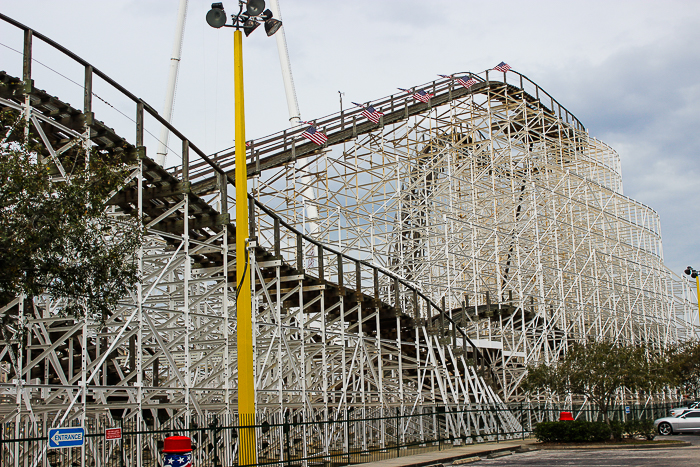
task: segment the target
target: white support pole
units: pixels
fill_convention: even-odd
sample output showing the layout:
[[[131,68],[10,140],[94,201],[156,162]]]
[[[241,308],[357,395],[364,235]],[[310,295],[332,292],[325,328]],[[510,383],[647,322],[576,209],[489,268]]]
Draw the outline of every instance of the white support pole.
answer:
[[[289,119],[291,127],[297,127],[300,123],[300,111],[294,85],[284,28],[283,24],[274,35],[276,39],[286,97],[287,101],[289,115]],[[310,220],[308,224],[309,229],[308,233],[312,235],[317,233],[318,227],[314,219],[318,218],[318,213],[316,205],[309,202],[306,206],[306,215]],[[304,198],[312,201],[316,200],[315,190],[309,185],[311,181],[311,177],[308,173],[302,176],[301,181],[305,187],[302,193]],[[282,18],[278,0],[271,0],[270,5],[274,17],[282,22]]]
[[[182,46],[187,12],[188,0],[180,0],[175,35],[172,52],[169,75],[167,85],[163,114],[163,118],[170,123],[171,121],[175,97],[175,92],[182,50]],[[167,153],[167,146],[169,135],[169,129],[163,125],[160,135],[156,161],[159,165],[164,166]]]
[[[300,113],[292,75],[285,33],[283,24],[275,34],[283,79],[287,101],[290,123],[292,127],[300,125]],[[282,22],[282,18],[278,0],[271,0],[271,9],[275,18]]]

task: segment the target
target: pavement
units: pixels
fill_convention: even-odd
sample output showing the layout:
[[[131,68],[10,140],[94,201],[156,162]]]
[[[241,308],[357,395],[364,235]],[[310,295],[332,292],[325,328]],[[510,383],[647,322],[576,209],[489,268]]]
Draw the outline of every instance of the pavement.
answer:
[[[451,448],[443,451],[435,451],[363,464],[357,464],[356,467],[386,467],[463,466],[522,466],[535,467],[554,466],[558,467],[567,466],[610,466],[621,467],[652,466],[679,467],[689,465],[700,465],[700,433],[668,437],[657,437],[657,440],[674,441],[672,445],[667,444],[624,446],[549,446],[544,449],[537,445],[536,439],[516,440],[475,444]]]
[[[700,465],[700,446],[691,442],[677,447],[669,447],[650,449],[600,449],[578,450],[539,450],[490,459],[483,459],[471,465],[482,467],[563,467],[567,466],[590,467],[683,467]]]
[[[408,456],[395,458],[374,462],[361,464],[357,464],[352,467],[419,467],[440,464],[451,464],[452,462],[475,457],[484,458],[490,455],[527,449],[528,446],[536,442],[535,439],[517,440],[474,444],[450,448],[443,451],[434,451]]]

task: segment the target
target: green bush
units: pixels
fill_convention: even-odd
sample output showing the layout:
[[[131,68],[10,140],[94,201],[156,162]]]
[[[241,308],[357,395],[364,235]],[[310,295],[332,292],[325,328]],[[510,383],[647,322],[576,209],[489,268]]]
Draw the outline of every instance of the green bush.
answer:
[[[618,441],[622,439],[623,434],[627,431],[627,424],[618,420],[611,420],[610,423],[611,434],[613,439]]]
[[[603,422],[569,421],[542,422],[536,425],[533,433],[540,442],[595,442],[606,441],[612,438],[616,440],[622,439],[625,435],[631,437],[642,436],[648,440],[653,440],[657,434],[652,420],[630,420],[623,422],[616,420],[612,420],[609,425]]]
[[[555,421],[553,422],[541,422],[536,425],[533,433],[538,440],[542,442],[597,442],[609,440],[611,435],[611,429],[605,422],[574,421]]]
[[[630,420],[625,423],[625,432],[630,436],[642,436],[649,440],[653,440],[657,433],[654,424],[653,420],[644,419],[646,420]]]

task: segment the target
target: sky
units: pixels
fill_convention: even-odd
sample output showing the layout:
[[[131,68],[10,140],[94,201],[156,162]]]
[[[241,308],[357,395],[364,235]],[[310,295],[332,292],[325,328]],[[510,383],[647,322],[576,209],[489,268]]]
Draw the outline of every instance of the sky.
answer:
[[[371,100],[436,79],[437,75],[466,71],[479,72],[504,61],[542,87],[579,118],[592,135],[612,146],[621,156],[624,193],[656,210],[661,218],[664,258],[668,267],[680,275],[687,264],[700,270],[700,193],[696,191],[700,172],[700,65],[700,1],[589,0],[585,2],[541,0],[442,1],[392,0],[279,0],[302,119],[313,119],[338,111],[340,90],[346,103]],[[179,0],[0,0],[0,12],[55,40],[89,62],[161,112],[163,107]],[[204,20],[212,2],[190,0],[173,119],[173,124],[208,154],[233,145],[233,35],[230,29],[213,30]],[[276,44],[261,28],[244,40],[246,104],[246,140],[264,136],[288,127],[288,115]],[[34,84],[81,108],[83,90],[69,80],[81,83],[83,71],[37,45],[34,58],[64,75],[59,77],[42,65],[33,65]],[[126,101],[97,82],[94,91],[113,107],[97,101],[103,120],[118,130],[131,131],[127,117],[133,115]],[[21,50],[21,34],[0,23],[0,69],[21,76],[21,56],[10,49]],[[231,14],[236,4],[230,0],[223,4]]]

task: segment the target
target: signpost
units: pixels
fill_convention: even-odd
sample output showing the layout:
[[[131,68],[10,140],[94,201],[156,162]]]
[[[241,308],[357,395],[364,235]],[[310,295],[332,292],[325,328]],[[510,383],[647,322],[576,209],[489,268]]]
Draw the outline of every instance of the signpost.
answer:
[[[105,439],[108,440],[118,440],[122,439],[122,429],[120,428],[109,428],[105,429]]]
[[[80,447],[84,445],[85,433],[84,428],[78,427],[73,427],[69,428],[58,428],[50,429],[48,437],[49,443],[49,448],[65,448]]]

